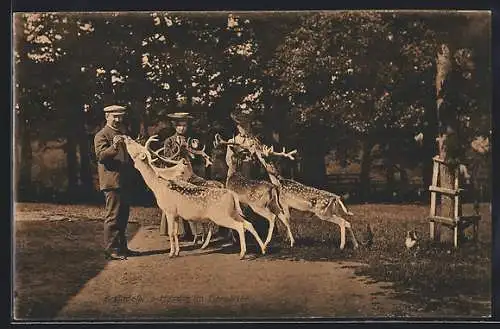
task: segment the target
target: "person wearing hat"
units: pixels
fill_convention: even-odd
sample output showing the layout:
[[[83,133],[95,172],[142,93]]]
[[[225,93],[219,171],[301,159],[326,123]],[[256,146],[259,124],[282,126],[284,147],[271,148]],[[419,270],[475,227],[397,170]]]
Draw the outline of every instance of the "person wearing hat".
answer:
[[[244,150],[260,144],[259,139],[251,133],[252,116],[248,115],[244,115],[241,113],[231,113],[230,116],[236,125],[236,130],[237,134],[232,138],[227,141],[230,143],[237,143],[243,146],[228,145],[226,149],[226,163],[233,163],[233,161],[237,161],[238,172],[248,179],[255,180],[260,180],[264,175],[259,161],[253,156],[244,151]],[[266,227],[263,221],[255,221],[254,226],[259,234],[265,234]],[[242,209],[247,218],[254,218],[255,214],[251,211],[250,207],[246,205],[242,205]],[[248,154],[245,156],[235,156],[235,153],[239,153],[240,151]],[[234,240],[239,239],[235,235]]]
[[[237,134],[232,138],[227,141],[232,142],[240,144],[245,147],[249,147],[253,144],[258,142],[255,137],[251,135],[251,125],[250,118],[235,114],[236,113],[231,113],[231,117],[235,123],[236,127]],[[238,158],[239,163],[238,167],[241,174],[249,179],[255,179],[259,178],[257,171],[260,167],[259,163],[257,163],[255,159],[249,156],[242,159]],[[228,146],[226,152],[226,163],[232,162],[233,160],[234,151],[241,151],[241,147]]]
[[[187,142],[186,134],[188,129],[189,122],[193,117],[187,113],[174,113],[166,115],[170,118],[175,129],[175,133],[164,141],[164,155],[167,157],[171,157],[180,147],[180,153],[173,160],[178,160],[184,158],[189,168],[188,172],[193,173],[193,170],[191,162],[191,158],[186,148]],[[203,223],[188,221],[193,236],[199,236],[205,231]],[[182,239],[186,237],[186,233],[185,222],[180,218],[179,235]],[[184,177],[189,182],[196,184],[196,176]],[[162,214],[162,222],[164,219],[165,214]],[[161,234],[167,234],[164,230]]]
[[[104,231],[105,255],[107,259],[124,259],[128,256],[132,256],[138,254],[128,249],[127,244],[126,231],[128,223],[130,206],[129,203],[130,179],[133,168],[132,162],[127,152],[124,144],[122,135],[129,133],[122,122],[126,113],[126,108],[118,105],[112,105],[104,108],[106,124],[95,136],[94,141],[95,152],[98,163],[98,175],[100,190],[104,193],[106,213],[104,223]]]

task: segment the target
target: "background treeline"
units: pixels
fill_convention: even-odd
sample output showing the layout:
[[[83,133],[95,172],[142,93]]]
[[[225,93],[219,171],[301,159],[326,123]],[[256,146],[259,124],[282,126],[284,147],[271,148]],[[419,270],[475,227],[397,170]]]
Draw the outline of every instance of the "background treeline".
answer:
[[[436,58],[442,44],[450,48],[453,70],[447,81],[446,102],[460,122],[460,137],[468,160],[479,157],[483,170],[479,170],[484,199],[489,197],[490,153],[480,155],[469,147],[474,139],[491,137],[490,15],[476,13],[358,12],[256,13],[60,13],[17,13],[14,20],[15,180],[18,200],[89,202],[102,200],[97,188],[96,165],[92,142],[94,134],[103,126],[103,106],[113,103],[126,104],[130,109],[129,123],[133,134],[146,136],[159,133],[163,138],[173,132],[165,114],[177,111],[189,111],[196,116],[192,132],[206,142],[210,153],[214,134],[218,132],[227,137],[232,136],[234,128],[229,116],[230,111],[244,111],[254,118],[254,130],[267,143],[299,149],[298,161],[280,163],[284,174],[311,185],[349,194],[358,201],[413,200],[426,197],[425,189],[430,183],[431,158],[436,154]],[[208,177],[224,180],[223,154],[214,149],[216,164],[205,173],[201,165],[196,169]],[[138,176],[137,202],[151,203],[152,197]],[[424,139],[418,144],[413,137],[422,132]]]

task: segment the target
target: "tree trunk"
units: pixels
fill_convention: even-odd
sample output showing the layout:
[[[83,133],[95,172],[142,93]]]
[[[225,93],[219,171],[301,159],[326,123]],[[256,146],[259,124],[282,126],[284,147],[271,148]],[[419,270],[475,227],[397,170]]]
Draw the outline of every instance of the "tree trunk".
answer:
[[[388,142],[385,146],[384,158],[386,173],[386,194],[391,200],[394,190],[395,192],[395,165],[393,157],[391,153],[392,151],[391,146]]]
[[[16,118],[14,129],[15,134],[14,136],[15,140],[14,145],[14,169],[13,167],[14,175],[14,188],[16,192],[16,198],[19,199],[19,192],[21,172],[22,156],[23,147],[22,146],[22,138],[21,129],[19,125],[18,118]],[[17,201],[19,200],[14,200]]]
[[[302,168],[301,172],[303,180],[303,182],[307,185],[318,188],[323,189],[327,188],[326,179],[326,168],[324,158],[326,153],[317,151],[311,147],[306,151],[305,149],[302,158]]]
[[[78,162],[77,160],[78,124],[82,124],[79,119],[75,115],[74,104],[71,104],[71,102],[63,102],[62,105],[67,107],[65,111],[66,111],[66,118],[65,122],[66,126],[66,136],[67,142],[65,146],[66,157],[67,163],[67,199],[72,200],[74,199],[78,190]]]
[[[148,130],[150,123],[149,117],[149,113],[148,109],[145,109],[143,113],[142,113],[140,117],[139,134],[143,137],[149,137]]]
[[[438,122],[439,154],[440,158],[446,162],[448,159],[448,154],[445,145],[448,133],[446,128],[452,128],[447,120],[453,116],[449,115],[451,110],[449,105],[444,105],[446,96],[450,91],[445,87],[449,86],[448,80],[452,70],[451,53],[447,45],[441,45],[441,49],[437,52],[436,67],[436,106]],[[454,177],[453,171],[447,165],[441,165],[439,178],[440,182],[440,186],[444,188],[453,189]],[[453,198],[442,194],[440,200],[441,207],[440,212],[441,216],[453,218],[454,212],[454,207]]]
[[[387,195],[392,196],[394,191],[395,191],[395,170],[394,165],[390,159],[387,163],[386,168],[386,189]]]
[[[16,172],[18,176],[17,185],[18,197],[17,195],[18,200],[23,200],[30,197],[29,196],[32,192],[32,160],[33,156],[32,154],[31,139],[29,125],[21,114],[16,123],[16,132],[19,137],[15,139],[20,142],[15,144],[18,148],[16,153],[17,157],[17,161]]]
[[[373,141],[367,139],[362,142],[361,168],[360,171],[360,189],[359,194],[361,198],[366,200],[370,193],[370,173],[371,169],[372,157],[371,152],[375,144]]]
[[[422,159],[424,159],[422,166],[422,178],[424,191],[426,191],[424,195],[425,199],[429,199],[428,187],[432,184],[433,163],[432,158],[438,154],[438,150],[435,139],[438,134],[437,124],[436,105],[435,101],[431,98],[426,106],[424,115],[424,119],[427,124],[424,128],[423,131]]]
[[[90,139],[84,127],[82,132],[80,132],[78,140],[78,145],[80,156],[80,173],[81,187],[82,191],[87,198],[93,191],[93,182],[90,164]]]
[[[68,199],[71,200],[75,197],[77,190],[77,166],[76,147],[77,145],[75,135],[71,130],[67,132],[66,154],[67,162],[67,177],[68,181],[67,192]]]

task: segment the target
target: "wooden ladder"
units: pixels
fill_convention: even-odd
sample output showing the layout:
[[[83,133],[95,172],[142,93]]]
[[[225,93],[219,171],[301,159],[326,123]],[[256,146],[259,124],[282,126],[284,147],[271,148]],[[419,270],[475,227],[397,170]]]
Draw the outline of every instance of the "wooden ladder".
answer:
[[[464,216],[462,214],[462,202],[461,195],[464,190],[459,187],[459,168],[455,169],[454,182],[454,188],[452,189],[440,187],[438,184],[439,173],[440,167],[446,165],[444,161],[436,155],[433,159],[433,168],[432,185],[428,187],[431,194],[430,216],[429,214],[430,228],[430,239],[436,241],[440,241],[440,229],[439,224],[454,230],[454,247],[458,249],[459,236],[462,236],[463,231],[472,225],[473,229],[473,240],[477,242],[477,238],[479,221],[481,217],[478,212],[474,215]],[[438,216],[436,212],[437,193],[454,197],[454,216],[453,218]]]

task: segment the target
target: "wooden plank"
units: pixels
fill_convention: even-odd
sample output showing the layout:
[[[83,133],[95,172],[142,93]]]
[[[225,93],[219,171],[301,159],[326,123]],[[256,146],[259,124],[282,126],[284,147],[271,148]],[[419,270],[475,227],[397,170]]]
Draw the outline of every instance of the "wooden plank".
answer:
[[[454,198],[454,214],[455,218],[459,218],[460,215],[461,217],[462,211],[462,206],[459,194],[456,194]],[[459,184],[459,168],[455,169],[454,186],[455,191],[460,191]]]
[[[459,219],[460,222],[477,222],[482,219],[480,215],[469,215],[467,216],[460,216]]]
[[[454,198],[454,216],[455,218],[459,218],[461,215],[461,209],[462,207],[460,197],[457,193]]]
[[[435,192],[431,192],[431,199],[430,212],[430,216],[435,216],[436,214],[436,194]]]
[[[436,186],[438,185],[439,167],[439,163],[435,162],[434,163],[433,168],[432,185]]]
[[[442,164],[446,164],[444,160],[442,159],[437,155],[433,157],[434,164],[435,163]]]
[[[435,216],[436,214],[436,198],[437,196],[435,192],[431,192],[430,216]],[[433,168],[432,184],[436,186],[437,186],[437,182],[439,169],[439,164],[435,162]],[[430,229],[431,231],[431,239],[435,238],[434,237],[434,230],[435,228],[434,223],[431,223]]]
[[[438,216],[430,216],[428,217],[431,222],[439,223],[447,225],[452,226],[454,227],[458,222],[457,220],[446,217]]]
[[[463,189],[454,190],[452,189],[444,188],[431,185],[430,187],[429,185],[429,191],[434,192],[436,192],[448,195],[454,196],[459,194],[464,191],[463,190]]]
[[[435,216],[430,216],[428,217],[429,221],[439,223],[453,225],[460,224],[460,225],[473,222],[476,222],[480,220],[480,216],[472,215],[470,216],[463,216],[456,219],[448,218],[449,217]]]
[[[431,221],[429,223],[429,229],[431,237],[431,240],[435,240],[434,229],[434,223],[435,222]]]

